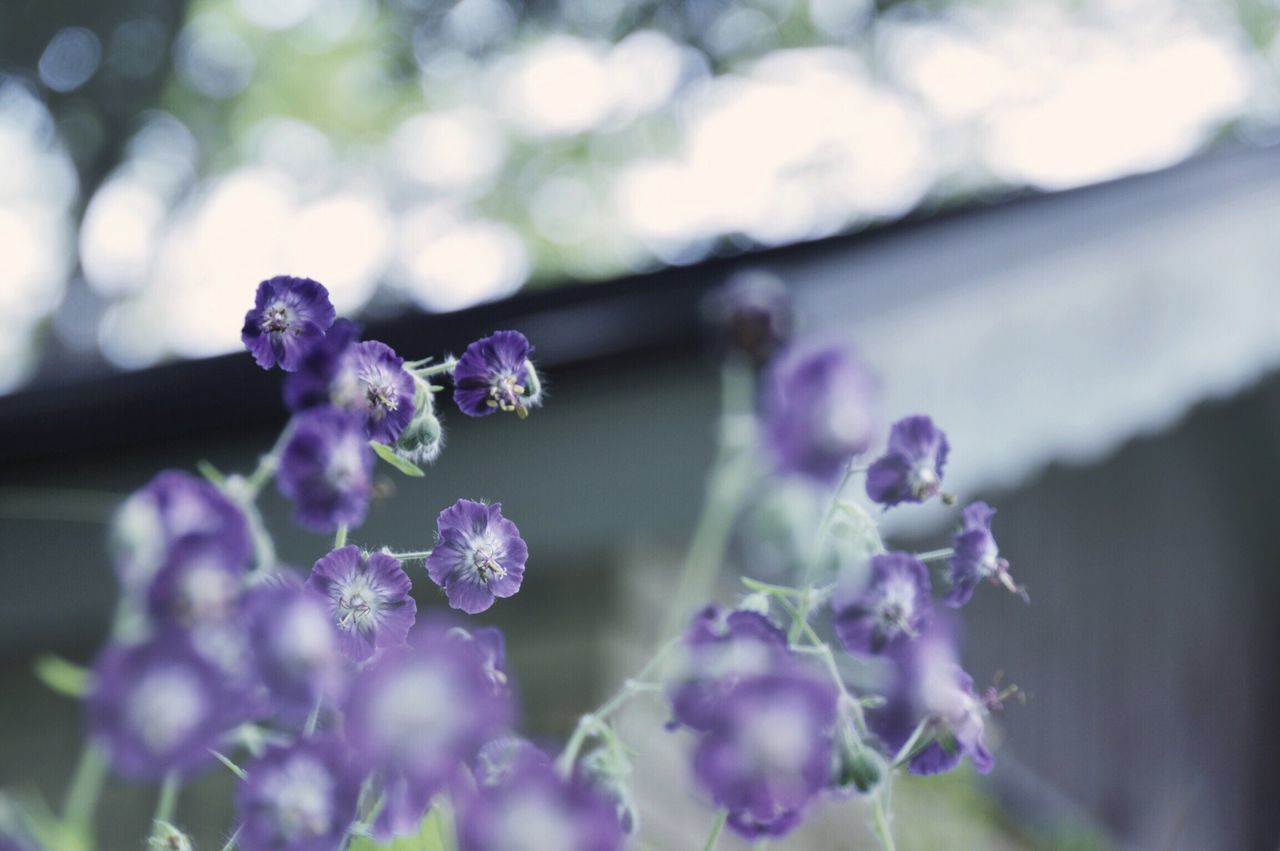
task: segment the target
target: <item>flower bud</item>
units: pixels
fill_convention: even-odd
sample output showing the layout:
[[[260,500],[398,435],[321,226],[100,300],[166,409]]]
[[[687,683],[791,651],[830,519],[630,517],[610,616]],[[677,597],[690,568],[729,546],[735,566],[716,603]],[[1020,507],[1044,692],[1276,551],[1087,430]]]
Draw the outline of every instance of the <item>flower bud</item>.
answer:
[[[614,805],[619,825],[627,836],[635,835],[639,827],[639,815],[630,791],[628,779],[631,770],[625,759],[606,748],[597,748],[583,757],[579,764],[584,779]]]
[[[763,616],[767,618],[770,613],[770,600],[768,596],[762,592],[753,592],[742,599],[737,608],[740,611],[746,611],[755,613]]]
[[[170,823],[163,821],[157,821],[148,842],[148,851],[193,851],[194,846],[190,838]]]
[[[777,277],[760,270],[747,270],[734,275],[725,285],[710,294],[705,303],[704,312],[709,322],[715,329],[723,347],[757,365],[766,363],[778,349],[790,339],[794,322],[793,306],[787,288]]]
[[[434,410],[433,395],[425,382],[417,379],[414,400],[415,409],[413,417],[400,436],[394,447],[396,453],[414,465],[429,464],[435,461],[443,448],[444,440],[442,425]]]
[[[839,735],[839,746],[836,753],[832,781],[832,786],[843,792],[855,791],[866,794],[876,788],[885,776],[885,761],[879,754],[851,735]]]

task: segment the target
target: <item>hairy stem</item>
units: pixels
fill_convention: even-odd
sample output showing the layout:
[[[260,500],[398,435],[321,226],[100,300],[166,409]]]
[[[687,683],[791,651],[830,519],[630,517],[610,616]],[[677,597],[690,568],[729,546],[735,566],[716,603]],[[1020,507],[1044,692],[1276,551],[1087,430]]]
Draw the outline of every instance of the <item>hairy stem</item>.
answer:
[[[92,743],[87,743],[82,752],[66,796],[63,811],[65,821],[73,830],[80,834],[86,834],[90,832],[106,772],[106,763],[103,753]]]
[[[726,822],[728,814],[727,810],[721,809],[718,813],[716,818],[713,824],[709,835],[703,847],[703,851],[714,851],[721,833]]]
[[[152,823],[165,822],[171,823],[176,805],[177,799],[181,786],[181,779],[178,774],[171,772],[164,777],[162,782]]]
[[[876,793],[872,798],[872,817],[873,829],[879,841],[883,851],[895,851],[896,847],[890,826],[882,793]]]

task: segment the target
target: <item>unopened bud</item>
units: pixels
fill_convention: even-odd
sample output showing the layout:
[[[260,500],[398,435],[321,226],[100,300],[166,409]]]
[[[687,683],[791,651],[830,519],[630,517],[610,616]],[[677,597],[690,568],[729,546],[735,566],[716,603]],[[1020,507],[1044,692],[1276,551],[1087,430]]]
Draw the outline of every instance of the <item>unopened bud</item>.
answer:
[[[193,851],[194,846],[190,838],[184,833],[168,822],[162,821],[157,821],[148,842],[148,851]]]
[[[753,592],[742,599],[737,608],[740,611],[748,611],[768,617],[771,610],[771,602],[769,596],[761,592]]]
[[[435,461],[443,448],[444,438],[442,425],[434,410],[433,395],[425,382],[419,379],[416,383],[414,404],[415,408],[414,416],[395,444],[395,452],[406,460],[416,465],[429,464]]]
[[[866,794],[876,788],[885,776],[885,760],[876,752],[861,742],[849,737],[841,736],[831,785],[842,791],[855,791]]]

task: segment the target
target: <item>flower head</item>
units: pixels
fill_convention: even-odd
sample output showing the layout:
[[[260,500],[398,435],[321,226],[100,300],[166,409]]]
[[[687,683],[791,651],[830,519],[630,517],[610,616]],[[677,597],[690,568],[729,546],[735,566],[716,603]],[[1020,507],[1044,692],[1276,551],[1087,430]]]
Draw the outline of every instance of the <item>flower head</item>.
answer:
[[[186,772],[210,761],[209,748],[216,747],[233,714],[221,671],[194,649],[186,633],[169,629],[158,633],[144,643],[126,647],[110,646],[100,656],[93,669],[93,687],[87,702],[90,732],[107,750],[111,763],[121,775],[139,778],[155,778],[172,771]]]
[[[725,347],[757,364],[763,364],[790,339],[794,320],[794,308],[786,287],[780,280],[769,273],[757,270],[749,270],[736,274],[705,301],[705,313],[718,332]]]
[[[346,682],[344,659],[340,646],[340,638],[328,605],[329,599],[303,587],[296,579],[281,579],[258,584],[247,595],[246,609],[249,639],[254,651],[258,679],[270,695],[272,707],[277,715],[296,721],[306,717],[319,700],[336,701],[343,695]]]
[[[887,508],[903,502],[921,503],[940,492],[942,477],[949,450],[949,444],[945,435],[928,416],[916,415],[899,420],[891,428],[887,452],[873,463],[867,473],[866,492],[871,499]]]
[[[914,774],[937,774],[953,768],[967,755],[978,772],[987,773],[995,762],[984,741],[984,705],[975,694],[972,678],[959,666],[954,639],[946,624],[939,620],[925,630],[917,640],[897,646],[890,657],[894,664],[894,678],[886,706],[870,714],[869,719],[892,755],[903,747],[921,721],[927,725],[927,745],[912,756],[907,765]]]
[[[367,443],[362,418],[349,412],[326,406],[305,411],[294,418],[293,431],[283,450],[277,481],[280,491],[293,502],[295,519],[301,525],[317,532],[332,532],[342,523],[355,527],[364,521],[372,485],[374,456]]]
[[[953,587],[943,600],[949,606],[960,607],[969,601],[978,582],[985,579],[999,582],[1011,591],[1026,599],[1026,591],[1015,584],[1009,572],[1009,563],[999,555],[999,550],[991,530],[991,521],[996,511],[984,502],[978,501],[966,507],[962,513],[963,527],[955,534],[953,542],[954,553],[950,562],[950,580]]]
[[[773,672],[791,660],[785,634],[766,617],[756,612],[739,610],[727,612],[717,605],[709,605],[697,614],[685,634],[686,663],[683,672],[675,679],[669,692],[674,722],[696,730],[706,730],[715,722],[722,704],[741,681]]]
[[[200,546],[216,553],[219,560],[230,569],[243,568],[250,558],[251,544],[247,522],[242,512],[214,486],[205,480],[180,471],[163,471],[128,498],[116,513],[112,527],[112,545],[117,574],[126,591],[136,594],[145,593],[156,574],[172,556],[172,551],[179,542]]]
[[[725,700],[710,729],[703,736],[694,757],[695,774],[719,805],[730,811],[729,825],[745,836],[780,835],[794,827],[808,802],[826,786],[831,771],[837,698],[832,686],[795,669],[744,680]]]
[[[932,612],[929,575],[924,564],[909,554],[901,552],[891,552],[873,556],[870,562],[870,574],[865,585],[858,588],[838,588],[831,602],[835,613],[834,628],[844,648],[855,653],[879,653],[889,646],[915,637]]]
[[[878,383],[867,367],[846,347],[834,345],[798,345],[780,354],[767,376],[763,399],[763,425],[766,444],[779,471],[825,482],[834,480],[851,459],[869,447],[877,426]]]
[[[339,846],[356,813],[358,784],[348,766],[345,754],[337,742],[323,738],[299,741],[287,746],[270,748],[264,755],[247,766],[248,780],[239,786],[236,804],[241,828],[238,843],[246,851],[331,851]]]
[[[178,540],[170,549],[169,557],[157,574],[148,594],[149,611],[154,618],[188,627],[224,622],[234,616],[240,598],[245,566],[242,562],[228,561],[224,547],[218,542],[194,536]]]
[[[336,317],[326,287],[308,278],[278,276],[261,282],[258,287],[254,307],[246,314],[241,339],[260,367],[268,369],[278,364],[286,371],[295,370],[310,347],[323,336]]]
[[[502,694],[508,692],[510,685],[506,667],[505,639],[501,630],[495,627],[484,627],[471,630],[455,627],[449,631],[449,637],[477,657],[482,671],[496,693]]]
[[[459,823],[460,851],[613,851],[622,848],[623,833],[613,804],[590,785],[577,779],[563,780],[544,760],[522,759],[498,783],[485,786],[464,798]]]
[[[542,403],[539,380],[529,358],[533,350],[525,336],[517,331],[499,331],[469,345],[457,362],[453,374],[455,387],[454,398],[462,412],[473,417],[485,416],[500,410],[514,412],[522,418],[527,416],[529,409]]]
[[[365,661],[379,648],[396,646],[403,643],[416,618],[416,603],[410,595],[411,583],[398,560],[384,552],[362,553],[359,547],[350,545],[332,551],[316,562],[307,583],[308,587],[328,600],[331,617],[337,627],[343,652],[354,661]]]
[[[403,367],[403,360],[389,347],[378,341],[355,342],[360,329],[353,323],[339,319],[323,340],[317,343],[302,360],[299,369],[286,379],[284,392],[287,405],[296,411],[327,404],[358,414],[363,418],[366,435],[371,439],[390,444],[397,440],[414,414],[414,379]]]
[[[451,607],[473,614],[487,610],[496,598],[513,596],[521,586],[528,550],[514,523],[503,517],[500,503],[488,504],[462,499],[440,513],[437,523],[437,544],[425,564],[431,580],[444,589]]]
[[[452,780],[464,763],[472,759],[482,744],[504,733],[513,715],[508,698],[495,693],[475,654],[457,652],[457,645],[448,638],[449,624],[425,618],[420,621],[406,646],[389,649],[362,671],[350,689],[345,707],[345,731],[355,759],[363,771],[378,772],[386,781],[402,777],[425,799]]]

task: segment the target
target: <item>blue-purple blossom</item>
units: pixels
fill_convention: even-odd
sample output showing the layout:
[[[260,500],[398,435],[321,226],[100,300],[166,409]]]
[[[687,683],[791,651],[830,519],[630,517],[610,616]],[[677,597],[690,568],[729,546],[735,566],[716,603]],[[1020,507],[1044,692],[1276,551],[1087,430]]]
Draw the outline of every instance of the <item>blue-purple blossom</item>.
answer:
[[[116,571],[122,586],[130,593],[142,595],[178,543],[197,544],[216,550],[221,561],[231,569],[245,566],[250,558],[251,544],[247,522],[242,512],[210,482],[184,472],[169,470],[160,473],[123,503],[113,519],[112,540]]]
[[[375,459],[366,439],[362,417],[326,405],[300,413],[293,419],[292,432],[283,450],[277,480],[280,491],[293,503],[295,520],[304,527],[319,532],[333,532],[341,523],[353,527],[363,522],[368,508]]]
[[[416,618],[416,603],[410,595],[411,583],[398,560],[384,552],[363,553],[359,547],[350,545],[332,551],[316,562],[306,586],[327,599],[332,620],[336,624],[343,652],[353,661],[361,662],[372,656],[378,648],[393,647],[403,643]]]
[[[304,586],[295,579],[282,578],[261,583],[248,592],[245,606],[247,627],[258,679],[268,692],[275,714],[287,720],[297,721],[307,717],[320,701],[336,703],[343,696],[346,683],[345,659],[340,646],[340,638],[329,608],[329,599]]]
[[[323,337],[327,329],[334,323],[335,313],[326,288],[314,280],[287,276],[278,276],[261,282],[258,287],[254,307],[246,314],[241,338],[259,366],[265,369],[278,365],[287,372],[295,370],[310,347]]]
[[[448,638],[449,624],[426,618],[419,621],[406,646],[387,650],[362,672],[349,690],[345,708],[345,732],[356,763],[364,772],[376,772],[388,783],[404,777],[419,800],[425,800],[455,778],[460,768],[472,759],[482,744],[506,732],[513,713],[508,697],[495,693],[475,654],[459,652],[456,643]]]
[[[209,749],[217,746],[234,712],[220,670],[195,650],[185,632],[170,630],[159,632],[143,643],[130,646],[109,645],[98,658],[92,673],[92,689],[87,698],[88,721],[91,734],[106,751],[113,768],[124,777],[155,778],[170,772],[188,772],[210,761]]]
[[[425,564],[431,580],[444,589],[451,607],[473,614],[487,610],[496,599],[513,596],[521,586],[528,550],[515,524],[502,516],[500,503],[488,504],[462,499],[440,513],[437,522],[437,543]]]
[[[506,693],[510,687],[506,666],[505,638],[501,630],[495,627],[485,627],[469,630],[456,627],[449,631],[449,637],[477,656],[482,671],[497,693]]]
[[[436,790],[434,786],[416,782],[401,774],[378,777],[382,803],[372,826],[372,833],[375,839],[384,842],[400,837],[418,836],[420,832],[423,820],[431,804],[431,799]]]
[[[462,412],[472,417],[486,416],[497,411],[513,412],[523,419],[531,408],[542,404],[539,380],[529,358],[533,350],[525,336],[518,331],[498,331],[493,334],[470,344],[455,365],[453,376],[455,386],[454,399]]]
[[[710,295],[705,302],[705,311],[727,349],[756,364],[763,364],[790,339],[794,320],[793,303],[786,287],[777,277],[759,270],[748,270],[734,275],[729,281]]]
[[[945,435],[928,416],[916,415],[901,419],[891,427],[887,452],[874,462],[867,471],[866,491],[870,499],[888,508],[903,502],[921,503],[940,493],[943,471],[949,451],[949,444]]]
[[[536,762],[548,767],[552,765],[551,758],[529,740],[513,735],[506,735],[490,741],[480,748],[477,754],[473,771],[478,785],[482,787],[501,785],[515,771],[529,761]]]
[[[148,608],[154,618],[187,627],[224,622],[234,616],[240,598],[245,568],[244,563],[228,560],[225,548],[218,542],[196,536],[190,536],[176,542],[170,549],[169,557],[156,575],[148,593]]]
[[[349,767],[341,746],[337,741],[322,738],[299,741],[285,747],[272,747],[260,758],[246,765],[248,779],[239,786],[237,796],[237,815],[241,826],[237,842],[244,851],[333,851],[340,846],[347,829],[355,817],[359,785]]]
[[[713,603],[696,614],[684,636],[685,665],[668,690],[674,722],[695,730],[706,730],[714,724],[722,704],[740,682],[778,670],[792,660],[785,634],[766,617],[756,612],[739,610],[727,612]]]
[[[878,382],[861,360],[847,346],[800,344],[781,353],[766,377],[762,402],[764,441],[775,465],[780,472],[799,475],[825,483],[836,479],[852,458],[868,449],[877,429],[879,392]]]
[[[909,640],[917,635],[932,613],[929,575],[926,566],[907,552],[890,552],[872,556],[867,582],[859,587],[838,587],[832,599],[835,632],[846,650],[856,653],[880,653],[893,644]]]
[[[404,361],[389,347],[378,341],[357,342],[359,327],[347,320],[338,320],[323,339],[303,358],[299,369],[286,379],[284,389],[286,403],[295,411],[328,404],[357,414],[363,418],[366,434],[370,439],[389,444],[395,442],[413,417],[415,385],[414,379],[404,367]]]
[[[521,758],[499,782],[482,787],[462,799],[458,829],[459,851],[616,851],[622,847],[623,835],[614,804],[588,784],[577,778],[564,780],[543,760]]]
[[[928,743],[909,758],[908,766],[911,773],[926,775],[950,771],[967,755],[978,772],[987,773],[995,762],[984,741],[985,706],[975,693],[972,679],[959,665],[954,637],[945,623],[938,619],[915,640],[898,646],[890,655],[894,665],[894,677],[885,706],[869,714],[869,720],[893,757],[905,746],[918,725],[925,723],[925,731],[921,740]]]
[[[1026,592],[1011,578],[1008,561],[1000,557],[998,547],[991,530],[991,522],[996,511],[984,502],[978,501],[966,507],[962,513],[962,528],[955,534],[949,575],[952,587],[943,600],[948,606],[961,607],[969,601],[978,583],[984,579],[999,582],[1012,592],[1026,598]]]
[[[711,727],[703,736],[694,755],[695,774],[719,806],[729,810],[728,825],[744,836],[783,835],[796,825],[807,804],[828,784],[833,758],[833,730],[837,713],[836,689],[795,669],[744,680],[722,703]]]

